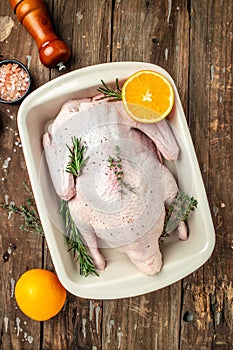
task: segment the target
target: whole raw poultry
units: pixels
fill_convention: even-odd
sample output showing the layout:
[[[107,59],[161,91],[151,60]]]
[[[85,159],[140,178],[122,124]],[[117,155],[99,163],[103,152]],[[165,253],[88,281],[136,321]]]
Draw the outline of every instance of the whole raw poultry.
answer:
[[[65,103],[54,121],[49,127],[43,138],[43,143],[46,159],[54,187],[59,197],[68,201],[70,213],[93,257],[96,267],[101,270],[105,268],[106,262],[102,253],[105,247],[111,247],[127,254],[129,258],[142,273],[152,275],[160,271],[162,264],[162,258],[159,246],[159,238],[163,230],[166,208],[170,206],[176,196],[178,190],[176,182],[170,171],[163,165],[162,157],[170,161],[178,159],[179,149],[177,143],[167,121],[163,120],[154,124],[145,124],[136,122],[127,115],[121,101],[113,102],[91,98],[76,100],[71,100]],[[74,136],[81,139],[86,147],[86,155],[87,161],[80,176],[75,179],[66,169],[69,159],[69,151],[67,145],[72,148],[72,140]],[[123,181],[125,187],[120,186],[117,176],[115,167],[111,167],[109,159],[116,160],[118,155],[121,162]],[[179,238],[183,240],[187,239],[187,228],[182,221],[176,231]]]

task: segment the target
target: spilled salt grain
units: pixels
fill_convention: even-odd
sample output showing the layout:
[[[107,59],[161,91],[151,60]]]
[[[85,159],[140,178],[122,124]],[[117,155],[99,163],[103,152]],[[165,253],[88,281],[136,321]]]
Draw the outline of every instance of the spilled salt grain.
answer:
[[[9,157],[4,161],[3,166],[3,168],[6,169],[8,168],[9,163],[11,160],[11,158]]]
[[[19,336],[20,328],[21,330],[20,325],[20,320],[17,316],[16,318],[16,326],[17,334],[15,335]]]
[[[9,321],[8,317],[5,316],[3,322],[4,320],[4,329],[7,334],[8,329],[8,325]]]
[[[29,335],[27,337],[27,341],[31,344],[33,341],[33,337]]]
[[[15,281],[11,276],[10,282],[11,284],[11,297],[15,296],[14,295]]]
[[[26,56],[27,60],[27,68],[30,69],[31,59],[32,61],[32,56],[31,55],[28,55]]]
[[[86,321],[87,321],[84,317],[82,320],[82,332],[85,339],[86,337]]]
[[[5,204],[8,205],[9,196],[7,195],[5,195]]]
[[[13,213],[12,209],[11,211],[10,209],[8,215],[8,221],[10,219]],[[14,206],[15,204],[14,200],[13,202],[12,200],[10,203],[10,206]]]

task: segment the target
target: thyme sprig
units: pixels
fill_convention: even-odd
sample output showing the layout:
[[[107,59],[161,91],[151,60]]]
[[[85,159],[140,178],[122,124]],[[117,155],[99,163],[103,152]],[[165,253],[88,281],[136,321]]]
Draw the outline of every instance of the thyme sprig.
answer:
[[[23,182],[23,186],[24,186],[28,193],[28,197],[26,201],[26,205],[22,205],[18,207],[13,201],[8,204],[1,204],[1,205],[4,209],[8,209],[10,215],[11,213],[15,213],[19,215],[24,219],[24,224],[20,225],[20,229],[27,232],[39,234],[39,235],[44,236],[43,228],[38,214],[37,211],[35,202],[32,191],[26,183],[27,182]]]
[[[82,169],[86,163],[88,158],[84,159],[84,154],[86,150],[87,146],[82,145],[82,141],[81,137],[80,139],[73,137],[72,140],[72,148],[67,145],[68,148],[70,153],[69,154],[70,161],[67,165],[66,170],[66,172],[70,173],[76,177],[80,176],[81,174]]]
[[[117,79],[116,77],[115,86],[116,84],[115,88],[113,88],[108,85],[102,80],[101,81],[101,82],[103,86],[98,88],[97,91],[105,95],[104,96],[103,98],[110,98],[113,100],[121,100],[122,98],[122,91],[119,85],[118,77]]]
[[[109,156],[108,160],[109,164],[108,167],[113,171],[115,175],[119,185],[119,190],[117,190],[121,193],[125,193],[124,190],[124,188],[128,190],[130,192],[136,193],[134,187],[124,181],[124,174],[122,166],[121,150],[119,146],[118,145],[114,147],[116,151],[115,157]]]
[[[66,240],[69,247],[69,251],[73,251],[74,255],[77,253],[77,257],[79,261],[80,265],[80,274],[86,277],[90,274],[94,274],[98,276],[98,274],[93,263],[93,259],[88,253],[86,247],[83,243],[79,232],[73,221],[71,216],[69,212],[68,203],[62,199],[61,206],[61,213],[63,216],[65,222],[66,234]],[[0,205],[3,209],[7,209],[10,216],[12,212],[17,214],[23,218],[24,222],[20,227],[23,231],[29,232],[35,234],[39,234],[40,236],[44,236],[44,232],[36,207],[35,201],[31,190],[28,185],[24,181],[23,185],[26,189],[28,193],[28,197],[26,200],[26,205],[22,205],[18,207],[13,201],[8,204],[6,203]]]
[[[191,197],[187,194],[181,191],[179,191],[176,197],[174,202],[169,208],[166,214],[164,224],[164,228],[162,233],[160,237],[160,241],[161,243],[164,239],[164,238],[168,237],[170,233],[176,229],[181,221],[182,221],[186,222],[191,213],[194,211],[198,204],[197,200],[193,197]]]
[[[78,255],[77,256],[77,260],[79,260],[80,268],[80,275],[82,275],[86,277],[90,274],[94,274],[98,277],[95,266],[93,262],[93,258],[89,255],[87,249],[82,240],[81,237],[80,233],[73,220],[70,213],[67,201],[62,200],[61,203],[61,207],[60,211],[63,217],[65,224],[66,233],[67,239],[67,243],[69,247],[69,251],[73,251],[74,256]]]

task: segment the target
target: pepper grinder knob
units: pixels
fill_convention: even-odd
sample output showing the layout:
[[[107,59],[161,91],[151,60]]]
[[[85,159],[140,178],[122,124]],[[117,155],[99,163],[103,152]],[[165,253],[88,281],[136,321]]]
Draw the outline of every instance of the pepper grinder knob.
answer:
[[[47,8],[45,4],[42,0],[9,0],[10,4],[19,20],[31,35],[34,39],[38,47],[40,59],[43,65],[48,68],[53,68],[57,67],[61,71],[65,69],[65,63],[69,60],[70,56],[70,50],[66,43],[65,43],[55,34],[48,12]]]

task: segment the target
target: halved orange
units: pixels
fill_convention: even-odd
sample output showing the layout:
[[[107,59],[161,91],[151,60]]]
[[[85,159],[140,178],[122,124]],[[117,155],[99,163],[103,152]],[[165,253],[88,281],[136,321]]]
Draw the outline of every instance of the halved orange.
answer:
[[[127,113],[134,119],[139,122],[148,123],[152,123],[157,122],[165,118],[171,112],[174,102],[174,91],[172,86],[168,79],[161,74],[157,72],[149,70],[141,70],[129,77],[125,82],[122,88],[122,100]]]

